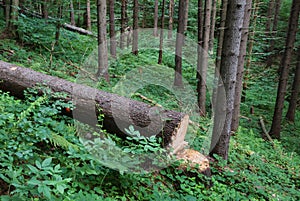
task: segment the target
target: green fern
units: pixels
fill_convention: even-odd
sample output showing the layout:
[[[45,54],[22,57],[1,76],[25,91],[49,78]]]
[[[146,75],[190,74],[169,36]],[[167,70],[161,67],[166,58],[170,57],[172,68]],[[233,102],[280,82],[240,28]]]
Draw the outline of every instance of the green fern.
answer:
[[[59,134],[52,133],[51,136],[51,138],[49,138],[50,143],[54,145],[56,147],[58,146],[63,148],[67,150],[68,150],[70,146],[73,149],[77,151],[79,150],[79,146],[76,145],[70,142],[62,136],[58,135]]]

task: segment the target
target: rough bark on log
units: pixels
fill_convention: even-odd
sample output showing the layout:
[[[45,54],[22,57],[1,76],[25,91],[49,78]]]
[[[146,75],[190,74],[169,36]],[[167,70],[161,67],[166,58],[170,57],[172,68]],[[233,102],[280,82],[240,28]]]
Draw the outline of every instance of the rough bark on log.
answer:
[[[153,107],[145,103],[133,100],[113,94],[102,91],[86,86],[67,81],[66,80],[40,73],[27,68],[20,67],[6,62],[0,61],[0,90],[7,91],[12,95],[20,98],[24,98],[23,92],[25,89],[33,87],[39,83],[45,84],[55,92],[67,92],[72,98],[73,102],[75,102],[75,109],[73,112],[73,117],[81,122],[94,125],[97,121],[91,122],[94,117],[100,115],[100,111],[104,115],[103,126],[108,132],[117,134],[124,137],[125,133],[126,133],[124,129],[132,125],[144,136],[156,135],[163,138],[163,146],[173,149],[173,153],[176,153],[182,150],[186,144],[184,140],[189,121],[189,116],[185,114],[173,111],[167,110],[157,107]]]

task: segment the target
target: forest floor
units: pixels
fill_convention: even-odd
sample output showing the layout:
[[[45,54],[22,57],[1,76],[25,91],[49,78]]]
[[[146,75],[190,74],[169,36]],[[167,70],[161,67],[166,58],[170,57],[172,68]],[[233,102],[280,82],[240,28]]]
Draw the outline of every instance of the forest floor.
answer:
[[[259,62],[253,62],[248,78],[248,87],[246,93],[246,101],[241,104],[241,121],[239,129],[231,138],[228,162],[218,158],[218,163],[214,163],[211,168],[213,176],[208,179],[191,168],[188,173],[178,169],[177,163],[155,172],[140,174],[132,174],[119,171],[122,167],[112,169],[102,165],[90,155],[76,135],[76,127],[72,119],[60,116],[60,109],[72,106],[62,102],[53,102],[50,97],[39,97],[35,95],[35,91],[28,92],[26,100],[18,100],[5,93],[0,93],[0,190],[1,200],[158,200],[300,200],[300,149],[299,145],[300,133],[300,121],[291,123],[284,120],[281,140],[266,141],[261,138],[262,130],[258,121],[263,118],[266,128],[270,128],[275,100],[277,75],[275,67],[267,69]],[[62,30],[60,44],[54,47],[51,42],[53,37],[49,34],[53,27],[48,27],[44,34],[38,32],[30,37],[24,37],[22,42],[6,39],[0,41],[1,60],[24,66],[48,74],[76,82],[76,75],[82,71],[81,67],[87,56],[93,51],[95,43],[94,39]],[[156,65],[158,52],[154,50],[141,50],[139,56],[127,54],[110,65],[111,83],[100,82],[95,84],[98,89],[114,92],[114,87],[126,73],[137,67],[145,65]],[[162,87],[152,84],[137,91],[145,96],[168,109],[178,110],[178,104],[174,95]],[[209,118],[203,118],[199,123],[204,129],[197,131],[197,138],[189,144],[193,149],[201,151],[207,130],[211,122]],[[195,71],[189,64],[183,63],[183,76],[194,89],[196,85]],[[164,55],[163,65],[173,68],[173,55]],[[120,143],[118,138],[109,139],[109,143]],[[130,151],[141,151],[139,147],[135,146]],[[300,119],[300,113],[298,109],[295,119]],[[142,101],[141,97],[135,95],[131,97]],[[213,183],[212,187],[208,188],[207,182]],[[149,146],[155,147],[155,143],[149,142]]]

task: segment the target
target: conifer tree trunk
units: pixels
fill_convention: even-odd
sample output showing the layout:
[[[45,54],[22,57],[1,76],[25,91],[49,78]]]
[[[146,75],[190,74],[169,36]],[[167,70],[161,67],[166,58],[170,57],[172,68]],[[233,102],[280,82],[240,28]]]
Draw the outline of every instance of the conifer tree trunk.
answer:
[[[158,0],[155,0],[154,11],[154,25],[153,34],[154,36],[158,36]]]
[[[58,44],[59,43],[60,33],[61,25],[61,21],[60,21],[62,18],[62,7],[61,3],[58,3],[58,7],[57,16],[58,21],[56,23],[56,27],[55,40],[55,44]]]
[[[287,33],[285,51],[281,61],[280,68],[281,69],[276,101],[275,107],[272,124],[270,132],[270,135],[277,139],[280,139],[281,126],[282,116],[284,106],[284,102],[286,93],[287,84],[289,72],[289,68],[293,51],[294,43],[295,42],[298,25],[299,19],[300,5],[300,1],[298,0],[293,0],[291,11],[289,19],[289,24]]]
[[[73,4],[73,0],[70,0],[70,21],[71,25],[75,26],[76,23],[75,22],[74,8]]]
[[[240,46],[241,38],[241,30],[243,23],[245,0],[231,0],[228,6],[226,22],[226,29],[224,34],[225,40],[224,41],[222,53],[220,74],[223,81],[225,90],[225,94],[220,93],[222,88],[221,84],[223,83],[219,82],[219,86],[217,94],[217,100],[222,100],[218,97],[226,95],[226,99],[225,103],[219,102],[216,104],[214,122],[213,132],[210,155],[217,154],[227,161],[228,157],[229,144],[231,132],[231,124],[233,109],[235,93],[235,84],[237,69]],[[220,112],[226,115],[224,125],[219,125]],[[221,133],[219,127],[222,127]]]
[[[198,97],[198,104],[201,116],[205,116],[206,114],[206,107],[205,109],[206,103],[206,79],[207,75],[208,57],[209,40],[210,32],[210,27],[211,21],[210,23],[211,17],[211,11],[212,1],[210,0],[206,0],[205,3],[205,12],[204,16],[205,16],[203,31],[203,47],[202,45],[203,50],[201,53],[200,69],[196,70],[201,73],[200,74],[197,87]]]
[[[113,56],[111,57],[116,57],[116,46],[115,29],[115,24],[114,7],[115,1],[113,0],[109,0],[109,18],[110,22],[109,26],[110,34],[110,54]]]
[[[10,25],[10,16],[11,10],[10,12],[11,7],[11,3],[10,0],[5,0],[5,16],[6,28],[8,29]]]
[[[134,0],[133,3],[134,3],[133,8],[133,39],[132,48],[132,52],[134,55],[138,55],[138,23],[139,9],[139,5],[138,0]]]
[[[172,37],[173,27],[173,23],[174,7],[174,0],[170,0],[169,5],[169,20],[168,35],[168,39],[171,39]]]
[[[272,56],[275,46],[275,38],[277,34],[277,27],[279,19],[280,10],[281,4],[281,0],[276,0],[276,3],[274,17],[272,31],[270,42],[269,46],[268,53],[270,53],[268,57],[267,56],[266,67],[270,67],[273,63],[273,54]]]
[[[90,4],[90,0],[87,0],[86,3],[86,29],[90,31],[91,31],[91,11]]]
[[[174,86],[181,87],[183,86],[182,77],[182,47],[184,44],[184,34],[185,18],[185,14],[187,3],[185,0],[179,0],[178,17],[178,24],[176,38],[175,60],[175,73]]]
[[[267,38],[270,36],[271,28],[272,21],[274,13],[274,1],[276,0],[270,0],[268,5],[267,18],[266,26],[266,30],[265,30]]]
[[[298,51],[297,63],[296,67],[293,84],[292,86],[291,97],[290,97],[288,110],[286,116],[287,119],[292,122],[295,122],[295,112],[296,112],[298,96],[300,91],[300,48],[299,46]]]
[[[127,4],[126,0],[121,0],[121,25],[120,30],[121,28],[120,33],[121,31],[120,38],[120,48],[123,49],[125,45],[125,33],[126,25],[127,17],[126,13]]]
[[[163,45],[164,29],[164,21],[165,5],[165,0],[163,0],[162,4],[162,8],[161,13],[162,11],[161,22],[160,38],[159,54],[158,60],[158,64],[161,64],[162,63],[163,49]]]
[[[41,3],[42,9],[42,16],[44,19],[48,19],[48,0],[43,0],[42,5]]]
[[[213,50],[214,46],[214,36],[215,30],[216,16],[217,4],[217,0],[213,0],[212,3],[211,21],[210,32],[209,42],[209,46],[208,51],[211,52]]]
[[[106,17],[107,11],[106,0],[97,0],[97,21],[98,35],[97,33],[98,41],[98,70],[96,75],[98,78],[102,77],[108,82],[109,82],[108,63],[107,43],[106,36],[107,35],[106,30]]]
[[[186,5],[184,13],[185,14],[184,19],[184,34],[187,30],[188,24],[188,14],[189,4],[189,0],[186,0]]]
[[[252,5],[252,0],[246,0],[245,10],[243,23],[242,34],[241,42],[240,47],[240,55],[239,53],[237,72],[236,79],[234,108],[232,120],[231,130],[234,132],[238,129],[239,123],[240,108],[243,79],[243,75],[245,59],[246,54],[249,29],[251,13]]]

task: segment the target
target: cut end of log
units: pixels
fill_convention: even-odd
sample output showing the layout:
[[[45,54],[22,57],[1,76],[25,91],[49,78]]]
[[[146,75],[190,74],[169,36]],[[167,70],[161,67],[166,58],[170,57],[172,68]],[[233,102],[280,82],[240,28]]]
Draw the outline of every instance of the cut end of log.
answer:
[[[198,171],[201,172],[206,172],[209,168],[209,160],[204,155],[197,151],[192,149],[186,149],[176,154],[176,158],[179,160],[183,160],[184,161],[183,164],[181,164],[180,168],[185,169],[187,169],[187,165],[188,166],[195,168],[198,167]]]
[[[181,121],[178,125],[178,126],[174,131],[172,135],[171,141],[170,145],[169,145],[172,150],[172,154],[175,154],[183,150],[188,144],[188,142],[184,141],[187,131],[189,123],[189,117],[190,116],[186,115],[181,119]]]

